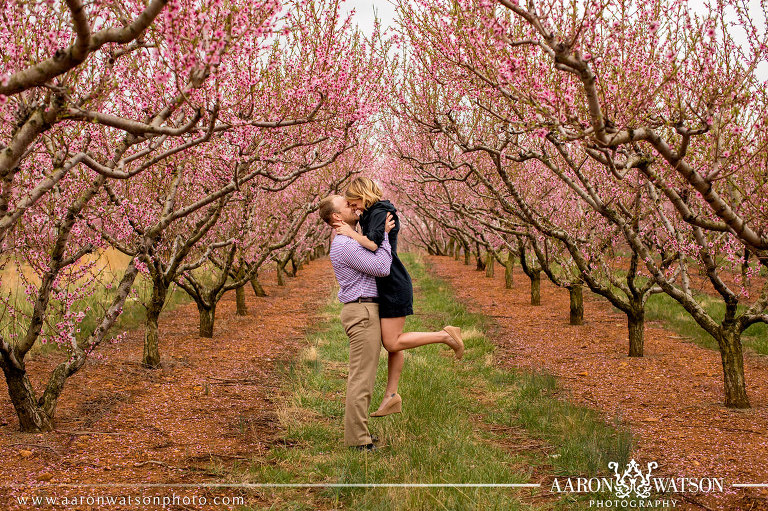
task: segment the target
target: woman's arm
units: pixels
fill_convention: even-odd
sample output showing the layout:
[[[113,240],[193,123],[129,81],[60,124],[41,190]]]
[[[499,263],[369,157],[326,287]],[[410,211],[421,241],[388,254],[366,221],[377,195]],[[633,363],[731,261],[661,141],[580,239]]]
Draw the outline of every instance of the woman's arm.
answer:
[[[377,244],[367,238],[367,237],[356,231],[347,223],[334,224],[337,234],[341,234],[349,237],[355,240],[363,247],[371,251],[376,251],[379,247]]]

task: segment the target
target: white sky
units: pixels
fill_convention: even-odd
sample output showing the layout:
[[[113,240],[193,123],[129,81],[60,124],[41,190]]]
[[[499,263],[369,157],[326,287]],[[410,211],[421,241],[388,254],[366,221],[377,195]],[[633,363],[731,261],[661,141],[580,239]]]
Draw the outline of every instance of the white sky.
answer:
[[[388,0],[345,0],[342,4],[343,12],[348,13],[355,9],[354,21],[366,36],[371,34],[373,28],[374,14],[378,15],[383,30],[393,25],[396,14],[394,5]],[[750,15],[754,20],[758,21],[758,25],[762,25],[764,34],[766,22],[760,8],[760,0],[747,0]],[[706,11],[706,5],[715,0],[690,0],[689,4],[695,12],[702,13]],[[758,76],[768,77],[768,62],[761,62],[758,66]],[[745,42],[745,35],[734,30],[734,35],[737,42]]]
[[[372,33],[374,20],[374,12],[378,15],[383,30],[393,25],[395,14],[395,6],[387,0],[347,0],[341,5],[345,13],[355,10],[354,20],[364,34],[368,35]]]

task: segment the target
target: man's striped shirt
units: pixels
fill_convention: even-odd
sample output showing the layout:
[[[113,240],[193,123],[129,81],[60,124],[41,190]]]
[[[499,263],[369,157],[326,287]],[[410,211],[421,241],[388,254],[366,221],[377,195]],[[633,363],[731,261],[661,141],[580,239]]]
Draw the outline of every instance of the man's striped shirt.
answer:
[[[388,236],[385,232],[384,240],[376,251],[372,252],[363,247],[356,241],[344,235],[336,235],[332,241],[330,251],[330,257],[340,289],[338,295],[339,300],[344,303],[350,302],[362,297],[378,297],[375,277],[383,277],[389,275],[392,261],[391,249]]]

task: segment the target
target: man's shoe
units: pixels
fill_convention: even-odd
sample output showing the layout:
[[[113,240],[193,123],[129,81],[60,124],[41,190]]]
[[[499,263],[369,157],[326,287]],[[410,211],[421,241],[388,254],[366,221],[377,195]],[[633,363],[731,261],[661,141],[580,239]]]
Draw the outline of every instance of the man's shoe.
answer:
[[[374,451],[378,448],[372,443],[367,444],[353,446],[350,446],[350,449],[362,451]]]

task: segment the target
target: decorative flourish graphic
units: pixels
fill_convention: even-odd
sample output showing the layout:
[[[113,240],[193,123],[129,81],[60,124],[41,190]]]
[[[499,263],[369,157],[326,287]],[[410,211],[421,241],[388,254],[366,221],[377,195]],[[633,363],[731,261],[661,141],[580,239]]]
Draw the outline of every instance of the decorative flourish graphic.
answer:
[[[647,463],[647,474],[643,474],[638,463],[633,458],[628,464],[623,474],[619,475],[619,464],[616,462],[611,462],[607,465],[614,470],[616,482],[614,489],[616,496],[623,499],[629,497],[634,493],[637,498],[645,499],[649,497],[651,492],[651,485],[650,481],[652,470],[659,467],[656,462],[651,462]]]

